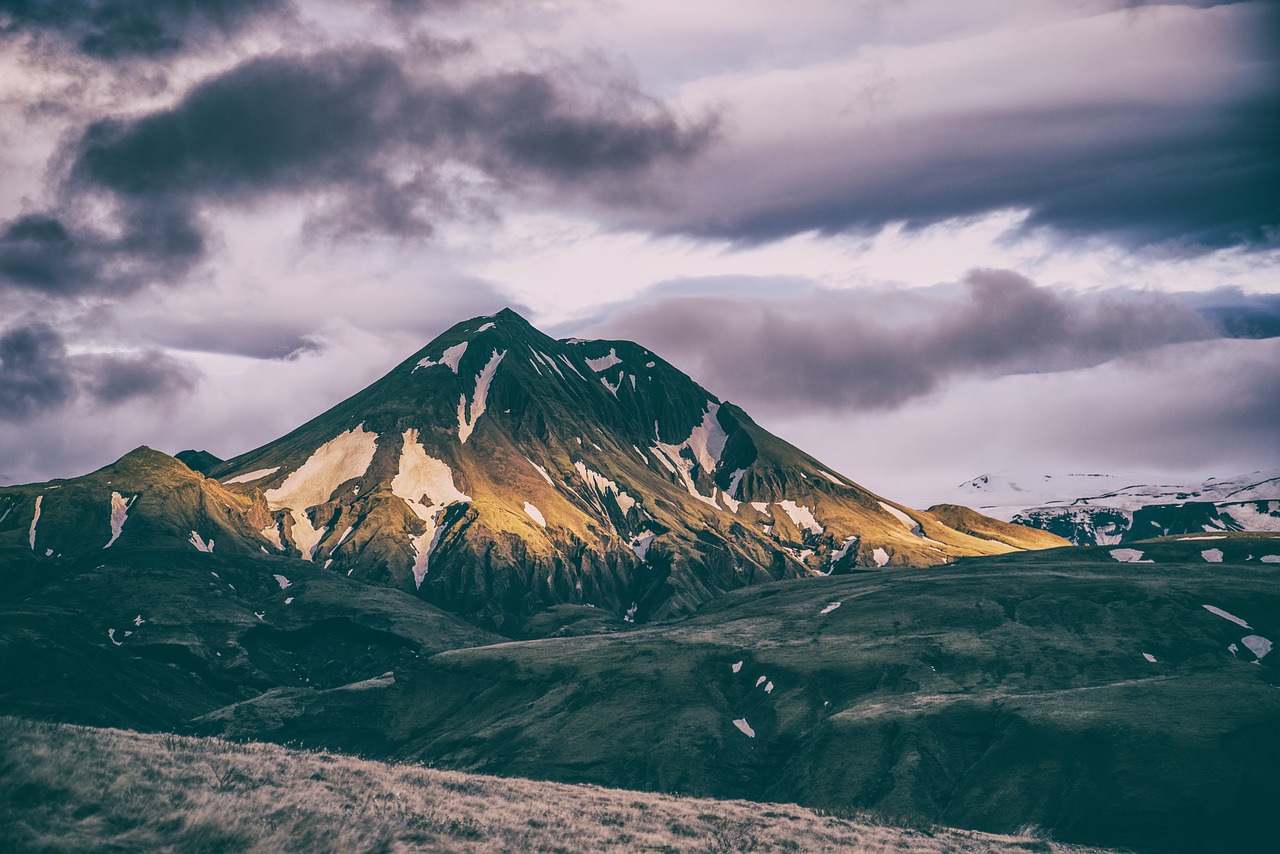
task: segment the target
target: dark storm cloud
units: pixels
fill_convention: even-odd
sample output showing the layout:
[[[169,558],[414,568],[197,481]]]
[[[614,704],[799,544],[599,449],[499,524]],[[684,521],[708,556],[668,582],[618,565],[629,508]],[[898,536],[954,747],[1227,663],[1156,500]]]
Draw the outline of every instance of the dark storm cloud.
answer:
[[[203,256],[206,243],[199,212],[209,205],[247,205],[279,197],[327,197],[332,201],[318,219],[329,232],[417,237],[430,234],[434,218],[454,214],[452,195],[437,171],[447,161],[475,166],[508,191],[539,184],[565,191],[617,195],[654,165],[688,158],[711,143],[716,125],[711,118],[682,123],[669,109],[616,80],[595,81],[596,92],[582,93],[553,73],[505,72],[454,82],[439,76],[411,77],[393,53],[370,49],[347,49],[302,56],[275,56],[253,59],[196,87],[175,107],[138,118],[95,121],[60,157],[68,165],[57,212],[18,217],[0,231],[0,274],[13,284],[54,294],[130,291],[148,282],[177,279]],[[103,199],[115,209],[106,226],[70,214],[84,198]]]
[[[68,46],[85,55],[106,59],[134,56],[152,57],[177,53],[240,33],[266,17],[287,12],[291,7],[289,0],[0,0],[0,36],[22,33],[31,33],[44,40]]]
[[[134,354],[69,354],[61,335],[47,323],[35,321],[25,323],[0,331],[0,421],[23,422],[37,415],[62,409],[83,395],[92,403],[110,406],[141,398],[163,400],[185,393],[193,387],[197,376],[193,368],[161,352],[151,351]]]
[[[811,230],[829,234],[850,230],[874,230],[894,221],[912,228],[1007,208],[1029,209],[1028,229],[1043,225],[1076,237],[1103,234],[1136,246],[1172,241],[1193,247],[1214,248],[1240,244],[1271,245],[1280,222],[1280,159],[1273,155],[1280,133],[1280,95],[1280,91],[1245,102],[1207,109],[1123,106],[1025,110],[924,121],[896,130],[901,144],[878,139],[845,164],[837,164],[821,179],[794,186],[786,199],[772,197],[769,205],[739,207],[733,198],[723,210],[694,210],[695,219],[677,218],[674,229],[751,242],[774,239]],[[713,203],[719,194],[709,186],[707,198]]]
[[[1273,247],[1280,238],[1280,53],[1280,4],[1253,1],[1218,9],[1136,8],[1115,16],[1091,15],[1049,31],[993,29],[982,38],[934,43],[915,51],[887,47],[882,63],[848,63],[844,75],[819,71],[784,85],[763,76],[758,97],[745,88],[734,93],[750,121],[739,145],[687,180],[687,200],[680,210],[653,211],[648,222],[667,231],[758,243],[800,233],[874,232],[893,222],[912,228],[1009,209],[1026,210],[1025,230],[1040,228],[1069,239],[1100,236],[1130,248],[1158,245],[1197,254],[1225,246]],[[775,132],[770,114],[792,110],[803,118],[791,140]],[[793,97],[770,94],[772,85]]]
[[[66,349],[60,336],[48,324],[33,323],[0,332],[0,419],[11,421],[24,420],[38,412],[59,407],[70,401],[76,390],[68,363]]]
[[[717,394],[763,409],[782,411],[800,406],[829,410],[890,409],[942,388],[951,378],[1062,371],[1098,365],[1124,355],[1144,352],[1166,344],[1218,337],[1218,330],[1182,299],[1157,294],[1113,292],[1105,295],[1071,295],[1040,288],[1015,272],[977,269],[967,276],[963,289],[872,294],[814,290],[786,300],[713,297],[671,298],[623,310],[594,329],[595,334],[639,340],[686,369]]]

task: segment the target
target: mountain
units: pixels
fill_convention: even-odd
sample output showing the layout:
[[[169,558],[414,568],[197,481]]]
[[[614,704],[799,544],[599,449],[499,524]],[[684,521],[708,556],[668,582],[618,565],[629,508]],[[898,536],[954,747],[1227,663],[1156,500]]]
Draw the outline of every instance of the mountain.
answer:
[[[205,450],[188,449],[181,451],[173,456],[193,470],[202,473],[206,473],[221,463],[222,459]]]
[[[903,820],[1010,832],[1034,824],[1067,840],[1148,850],[1256,850],[1272,833],[1267,809],[1280,763],[1275,565],[1280,562],[1280,539],[1268,534],[1202,533],[1114,547],[1018,550],[1062,541],[952,505],[921,512],[876,496],[770,433],[638,344],[615,341],[554,341],[508,311],[459,324],[368,388],[274,442],[201,471],[145,446],[84,477],[0,488],[0,714],[102,726],[268,740],[531,778],[803,804],[842,814],[869,808]],[[1222,487],[1226,502],[1265,502],[1266,483]]]
[[[1137,476],[1102,474],[1077,474],[1018,477],[984,474],[957,487],[948,499],[973,507],[988,516],[1057,534],[1078,545],[1111,545],[1170,535],[1223,531],[1280,531],[1280,471],[1258,471],[1229,478],[1212,478],[1196,484],[1155,483]]]
[[[755,424],[742,409],[719,399],[652,352],[629,341],[552,340],[511,310],[457,324],[369,387],[279,439],[207,471],[247,502],[265,502],[272,516],[257,542],[275,553],[296,556],[353,578],[406,590],[473,621],[510,633],[552,605],[591,605],[636,623],[689,612],[725,590],[763,581],[887,566],[940,564],[965,555],[1004,553],[1012,546],[952,529],[934,517],[878,497]]]

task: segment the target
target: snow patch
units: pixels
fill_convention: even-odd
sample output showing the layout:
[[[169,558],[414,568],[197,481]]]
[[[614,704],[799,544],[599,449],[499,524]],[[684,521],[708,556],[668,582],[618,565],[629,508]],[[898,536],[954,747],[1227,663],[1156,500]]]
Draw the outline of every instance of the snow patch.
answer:
[[[206,542],[199,533],[193,530],[189,539],[190,544],[194,546],[198,551],[211,554],[214,550],[214,540],[211,539]]]
[[[266,527],[259,532],[263,537],[273,544],[278,551],[285,551],[285,545],[281,536],[278,523],[274,523]]]
[[[287,589],[291,584],[290,580],[285,576],[278,574],[274,574],[273,577],[278,584],[281,590]]]
[[[139,627],[147,621],[143,618],[141,614],[138,614],[133,620],[135,627]]]
[[[819,469],[818,473],[834,484],[841,486],[846,486],[846,484],[836,476],[825,470]]]
[[[353,532],[354,530],[354,526],[348,526],[343,533],[331,551],[331,553],[344,543]]]
[[[411,537],[410,543],[414,552],[413,572],[416,586],[420,586],[427,573],[429,558],[442,533],[439,523],[446,508],[452,504],[470,502],[471,498],[456,488],[450,468],[443,462],[428,455],[419,441],[418,431],[414,428],[404,430],[398,473],[391,482],[392,493],[403,500],[426,527],[421,535]]]
[[[638,503],[614,482],[586,466],[581,460],[574,464],[575,468],[602,501],[606,494],[613,492],[617,504],[622,513],[625,514]]]
[[[543,479],[550,485],[555,486],[555,484],[548,472],[545,468],[529,460],[528,460],[532,466],[536,469]]]
[[[1262,659],[1273,649],[1273,643],[1269,639],[1256,635],[1250,635],[1243,638],[1241,642],[1253,653],[1258,661]]]
[[[625,622],[634,623],[635,621],[635,616],[638,609],[638,603],[634,602],[626,612],[623,618]]]
[[[495,328],[495,324],[492,322],[487,322],[481,326],[476,330],[474,334],[478,334],[487,330]]]
[[[1142,560],[1144,552],[1141,550],[1126,548],[1121,549],[1114,549],[1109,552],[1110,556],[1115,560],[1119,562],[1142,563],[1154,563],[1154,560]]]
[[[294,597],[289,597],[284,600],[284,604],[287,605],[291,604],[294,600]]]
[[[1248,623],[1238,617],[1233,615],[1226,611],[1211,605],[1205,604],[1202,607],[1212,613],[1223,618],[1231,621],[1245,628],[1252,628]]]
[[[873,560],[878,567],[883,567],[889,563],[890,557],[886,551],[882,548],[877,547],[873,551]]]
[[[733,725],[740,731],[747,736],[751,738],[755,738],[755,730],[750,726],[745,718],[732,720]]]
[[[770,681],[765,684],[764,690],[766,694],[771,694],[774,689],[774,682]]]
[[[318,529],[314,527],[311,520],[305,511],[291,511],[290,514],[294,521],[292,528],[292,536],[295,544],[301,554],[303,560],[312,561],[321,541],[328,530],[327,525]]]
[[[362,424],[340,434],[317,449],[300,468],[291,473],[279,487],[265,491],[264,495],[271,509],[303,510],[328,502],[339,486],[345,482],[361,477],[366,473],[376,451],[378,435],[364,430]]]
[[[840,549],[833,551],[830,557],[830,563],[834,564],[846,557],[851,548],[858,543],[860,539],[858,535],[853,535],[846,539]]]
[[[1280,555],[1265,555],[1260,558],[1260,562],[1267,563],[1280,563]]]
[[[564,354],[559,355],[559,359],[577,375],[582,379],[586,381],[586,377],[581,374],[581,373]]]
[[[896,519],[914,535],[925,539],[923,531],[919,523],[907,514],[897,508],[882,501],[879,502],[879,506]]]
[[[37,533],[37,526],[41,513],[41,508],[44,495],[36,496],[35,502],[33,519],[30,525],[29,534],[29,542],[31,550],[35,551],[35,545]]]
[[[617,356],[615,348],[610,348],[608,355],[594,359],[585,359],[585,361],[592,371],[598,373],[607,370],[615,365],[622,363],[622,360]]]
[[[755,683],[755,687],[761,686],[768,678],[762,674]]]
[[[629,545],[639,560],[644,561],[647,559],[647,553],[652,542],[656,537],[656,533],[649,531],[645,531],[632,538]]]
[[[542,527],[546,528],[546,523],[545,518],[539,509],[534,505],[527,501],[523,503],[523,510],[530,518]]]
[[[731,473],[729,485],[725,493],[729,496],[736,499],[738,495],[738,490],[742,480],[747,470],[744,468],[742,469],[736,469]],[[736,506],[733,511],[736,512]]]
[[[423,368],[427,368],[439,365],[449,367],[455,375],[458,373],[460,361],[470,343],[465,341],[444,350],[439,360],[433,360],[429,358],[425,358],[418,362],[413,371]]]
[[[797,527],[805,529],[816,535],[821,535],[825,530],[823,526],[818,523],[811,509],[790,500],[784,500],[777,503]]]
[[[750,506],[762,515],[771,516],[767,502],[750,502]]]
[[[1153,663],[1157,663],[1157,660],[1155,656],[1147,652],[1143,652],[1142,655],[1148,662]]]
[[[224,485],[246,483],[262,479],[278,471],[281,466],[252,471],[223,481]]]
[[[109,628],[108,632],[108,636],[110,640],[114,645],[118,647],[123,645],[122,642],[116,640],[114,628]]]
[[[464,444],[472,433],[477,422],[487,409],[487,395],[494,376],[499,365],[507,351],[499,352],[495,349],[486,365],[475,379],[475,388],[469,408],[465,394],[461,395],[458,411],[459,429],[458,433],[460,442]]]
[[[1219,549],[1209,549],[1201,552],[1201,556],[1206,562],[1217,563],[1221,563],[1223,560],[1223,552]]]
[[[842,603],[840,600],[836,602],[832,602],[828,604],[820,611],[820,615],[826,615],[841,607]]]
[[[741,660],[731,665],[731,671],[736,674],[741,671],[744,661]]]
[[[110,521],[112,536],[103,548],[109,548],[121,535],[124,524],[127,519],[127,512],[136,496],[127,500],[119,493],[113,491],[111,495],[111,516]]]
[[[621,375],[617,384],[610,384],[606,378],[602,377],[599,378],[601,382],[610,392],[617,399],[617,392],[621,385]]]

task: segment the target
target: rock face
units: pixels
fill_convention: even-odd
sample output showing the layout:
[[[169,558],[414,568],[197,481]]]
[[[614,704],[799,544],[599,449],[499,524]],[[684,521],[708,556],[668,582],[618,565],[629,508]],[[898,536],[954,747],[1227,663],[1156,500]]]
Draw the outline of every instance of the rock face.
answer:
[[[142,448],[105,470],[70,481],[0,490],[0,543],[31,535],[30,551],[57,555],[146,539],[148,546],[298,558],[353,580],[398,588],[488,628],[516,635],[529,619],[556,605],[593,606],[629,623],[690,612],[720,593],[762,581],[900,565],[936,565],[963,556],[1004,553],[1027,545],[958,530],[933,516],[881,499],[755,424],[742,409],[719,399],[649,350],[628,341],[555,341],[507,310],[459,323],[375,383],[276,441],[222,463],[189,456],[209,477],[162,454]]]

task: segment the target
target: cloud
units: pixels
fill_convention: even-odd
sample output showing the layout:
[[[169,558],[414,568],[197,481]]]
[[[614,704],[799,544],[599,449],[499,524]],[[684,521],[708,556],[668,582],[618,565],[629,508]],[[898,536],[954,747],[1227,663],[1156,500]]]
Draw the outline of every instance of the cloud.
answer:
[[[224,40],[271,16],[283,17],[291,8],[290,0],[58,0],[51,2],[20,0],[0,0],[0,36],[30,33],[41,39],[99,59],[165,56],[206,46],[211,41]]]
[[[640,341],[689,371],[713,392],[755,409],[781,411],[803,406],[829,411],[896,408],[913,399],[936,392],[956,378],[1058,372],[1102,364],[1125,355],[1144,352],[1167,344],[1218,337],[1218,330],[1185,301],[1172,296],[1139,292],[1072,295],[1042,288],[1010,270],[974,270],[961,287],[868,293],[814,289],[772,297],[685,296],[637,302],[594,326],[591,333]]]
[[[92,404],[110,407],[144,398],[155,400],[171,399],[192,389],[197,375],[192,367],[160,351],[148,351],[130,354],[70,354],[61,335],[46,322],[32,321],[11,327],[0,333],[0,420],[21,423],[43,414],[57,412],[83,398]]]
[[[0,419],[12,421],[24,420],[37,412],[62,406],[74,396],[75,388],[62,338],[48,325],[43,323],[32,323],[0,332]]]
[[[1097,472],[1135,475],[1137,483],[1154,480],[1194,482],[1280,466],[1280,345],[1280,340],[1219,339],[1170,345],[1148,355],[1126,356],[1095,367],[1057,373],[1012,375],[993,380],[961,376],[934,396],[917,398],[896,409],[815,412],[810,410],[762,413],[762,425],[810,452],[830,466],[879,493],[918,507],[956,498],[953,487],[983,473],[1035,477],[1046,473]]]
[[[979,216],[996,210],[1026,210],[1024,232],[1042,228],[1069,238],[1103,237],[1130,247],[1168,245],[1195,254],[1221,246],[1275,246],[1280,220],[1280,161],[1271,154],[1280,125],[1280,57],[1275,48],[1280,12],[1272,4],[1254,2],[1203,9],[1164,5],[1025,26],[998,26],[916,44],[880,44],[853,55],[810,66],[709,79],[690,86],[685,98],[727,99],[733,107],[729,142],[679,176],[682,204],[653,210],[644,222],[669,231],[757,243],[806,232],[872,232],[892,222],[918,228],[951,218]]]
[[[691,157],[712,143],[716,125],[711,117],[682,122],[671,110],[618,80],[596,80],[594,92],[579,92],[571,75],[514,71],[484,74],[457,83],[433,71],[409,73],[404,55],[364,47],[254,58],[193,88],[176,106],[139,117],[95,120],[59,157],[69,164],[56,211],[18,216],[0,230],[0,274],[12,285],[61,296],[89,292],[126,293],[151,282],[178,280],[204,257],[209,241],[200,215],[213,207],[244,207],[286,198],[320,207],[318,220],[330,235],[378,234],[413,240],[431,234],[433,219],[458,215],[460,201],[444,171],[452,164],[463,164],[506,193],[537,185],[568,194],[623,195],[654,166]],[[107,209],[96,220],[82,210]]]

